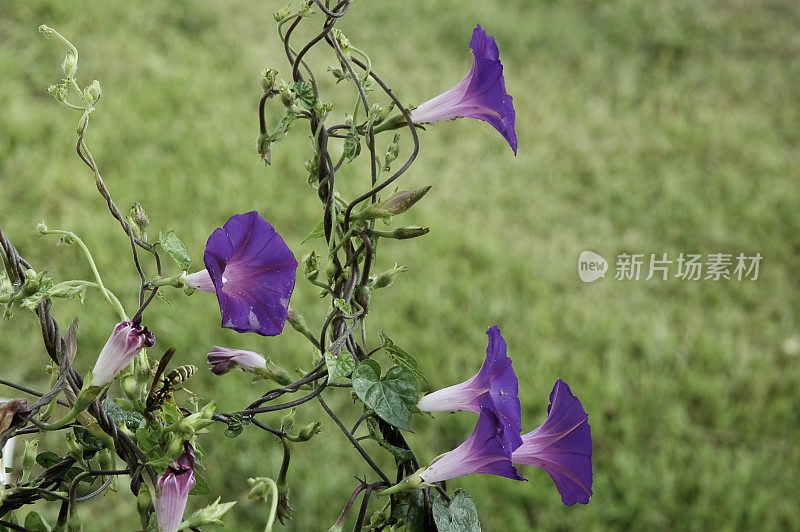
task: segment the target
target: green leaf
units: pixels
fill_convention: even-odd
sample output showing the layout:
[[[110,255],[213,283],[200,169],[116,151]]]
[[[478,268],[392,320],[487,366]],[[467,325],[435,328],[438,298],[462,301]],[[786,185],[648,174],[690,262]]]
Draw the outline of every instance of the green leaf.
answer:
[[[201,474],[197,471],[196,467],[194,472],[196,483],[193,489],[189,493],[189,495],[205,495],[211,492],[210,488],[207,482]]]
[[[36,463],[40,465],[42,468],[47,469],[61,462],[62,458],[54,452],[49,451],[45,451],[38,454],[36,458]]]
[[[85,428],[80,426],[74,426],[73,430],[76,440],[86,451],[95,452],[100,451],[104,446],[102,442]]]
[[[162,247],[173,259],[183,271],[187,271],[191,265],[192,262],[183,243],[176,235],[173,229],[160,236],[160,242]]]
[[[104,408],[117,425],[127,427],[130,431],[135,431],[140,428],[145,426],[146,422],[145,418],[138,412],[127,409],[117,403],[123,399],[121,398],[114,401],[107,399],[103,402]]]
[[[414,454],[411,450],[401,448],[390,443],[382,436],[376,419],[372,417],[368,419],[368,428],[370,437],[378,443],[382,447],[388,451],[401,463],[411,460],[414,456]]]
[[[152,423],[140,428],[135,431],[135,439],[137,444],[150,461],[155,460],[163,457],[163,453],[161,450],[160,442],[162,434],[160,428],[155,424]]]
[[[398,346],[384,333],[380,331],[379,335],[383,344],[382,349],[392,358],[394,362],[406,368],[420,381],[428,382],[422,372],[418,363],[414,357]]]
[[[322,220],[317,225],[303,240],[300,244],[304,244],[308,241],[317,238],[322,238],[325,234]]]
[[[241,413],[237,413],[227,421],[227,428],[224,433],[227,437],[231,438],[235,438],[243,432],[243,426],[241,422],[242,418]]]
[[[405,497],[393,507],[392,514],[396,519],[401,520],[405,526],[405,532],[424,532],[425,528],[424,525],[425,521],[424,512],[424,496],[422,490],[414,490],[401,495]]]
[[[309,110],[314,108],[316,100],[313,87],[310,83],[303,81],[297,81],[294,85],[294,90],[304,107]]]
[[[417,380],[409,370],[402,366],[393,366],[381,380],[380,375],[381,369],[379,364],[373,360],[365,360],[359,364],[353,372],[352,381],[353,389],[359,398],[379,416],[387,422],[402,429],[409,430],[412,411],[417,402],[419,394]]]
[[[351,128],[351,130],[344,142],[343,157],[349,160],[352,160],[357,157],[361,151],[360,138],[355,128]]]
[[[457,489],[448,508],[445,502],[439,497],[435,498],[433,502],[433,512],[434,520],[439,532],[480,532],[481,528],[476,507],[465,490]]]
[[[346,377],[352,373],[356,366],[355,361],[351,353],[346,350],[342,350],[336,355],[326,351],[325,359],[330,381],[340,377]]]
[[[278,123],[275,128],[274,132],[270,135],[269,140],[272,142],[276,142],[284,138],[291,124],[297,117],[296,112],[291,109],[288,109],[286,114]]]
[[[24,527],[32,532],[50,532],[51,528],[45,520],[39,513],[35,511],[31,511],[25,518]]]

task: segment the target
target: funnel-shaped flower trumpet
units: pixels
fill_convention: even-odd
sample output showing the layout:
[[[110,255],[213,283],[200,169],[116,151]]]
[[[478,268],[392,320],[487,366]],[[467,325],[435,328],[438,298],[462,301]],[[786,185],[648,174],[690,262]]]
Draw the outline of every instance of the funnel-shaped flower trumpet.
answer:
[[[516,449],[523,442],[520,436],[521,428],[521,406],[518,397],[518,381],[514,372],[511,359],[507,355],[507,346],[498,327],[493,325],[487,332],[489,339],[485,361],[477,374],[466,381],[434,392],[423,397],[418,404],[418,408],[423,411],[448,411],[463,410],[481,413],[482,409],[491,409],[503,425],[505,436],[511,449]]]
[[[473,432],[466,441],[434,462],[419,474],[422,481],[428,483],[440,482],[461,476],[476,473],[487,473],[501,476],[517,480],[526,480],[517,471],[511,463],[511,450],[507,444],[507,438],[504,426],[491,409],[483,409]]]
[[[499,59],[499,50],[494,38],[490,36],[478,25],[474,30],[469,46],[474,56],[474,61],[471,69],[464,79],[451,89],[422,104],[411,112],[411,121],[416,124],[428,123],[463,117],[478,119],[489,122],[506,140],[516,155],[517,149],[517,141],[515,129],[515,112],[511,96],[507,94],[503,73],[503,67]]]
[[[572,505],[576,502],[587,504],[592,493],[591,433],[587,415],[580,402],[571,392],[569,387],[560,378],[555,384],[550,396],[547,419],[540,427],[522,436],[523,444],[513,452],[512,461],[516,464],[532,465],[544,469],[553,479],[565,505]]]
[[[184,451],[177,460],[170,462],[166,470],[159,478],[157,482],[157,498],[155,506],[159,532],[177,532],[181,523],[189,493],[196,483],[194,472],[195,453],[193,447],[185,441]]]
[[[211,371],[218,376],[226,373],[237,366],[246,371],[252,371],[257,368],[266,368],[266,359],[261,355],[252,351],[216,346],[207,354],[207,360],[211,367]]]
[[[101,387],[108,384],[126,367],[132,362],[136,355],[142,348],[151,347],[155,344],[155,336],[144,326],[128,321],[123,321],[116,325],[112,333],[100,353],[92,372],[91,386]]]
[[[186,276],[186,282],[189,286],[208,292],[216,292],[222,316],[222,326],[241,332],[254,332],[266,336],[274,336],[281,333],[287,317],[289,302],[295,283],[295,276],[298,263],[293,254],[281,237],[270,224],[255,211],[232,216],[223,227],[215,230],[208,239],[204,254],[205,270]]]

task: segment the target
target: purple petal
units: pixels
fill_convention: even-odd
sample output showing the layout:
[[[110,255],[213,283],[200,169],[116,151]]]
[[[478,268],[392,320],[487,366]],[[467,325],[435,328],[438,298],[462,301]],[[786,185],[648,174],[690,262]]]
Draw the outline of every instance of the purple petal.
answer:
[[[487,332],[489,340],[485,359],[478,373],[466,381],[428,394],[419,401],[418,408],[424,411],[470,411],[478,413],[485,409],[491,410],[499,419],[503,426],[509,453],[522,444],[521,433],[521,406],[518,397],[518,381],[513,369],[512,361],[507,355],[507,346],[498,327],[493,325]]]
[[[215,288],[207,269],[205,269],[185,276],[185,282],[189,287],[203,291],[212,293],[215,292]]]
[[[182,520],[189,493],[196,483],[194,473],[194,451],[191,445],[186,441],[184,453],[175,461],[171,462],[164,473],[159,478],[157,482],[158,493],[155,507],[157,516],[159,532],[176,532]]]
[[[123,321],[116,325],[112,333],[100,353],[92,370],[92,386],[104,386],[109,383],[126,367],[132,362],[139,350],[145,347],[152,347],[155,343],[155,337],[147,328],[129,321]]]
[[[489,391],[493,410],[503,424],[508,442],[512,451],[522,445],[522,440],[520,436],[521,429],[521,406],[518,396],[518,381],[514,371],[511,358],[507,356],[507,345],[498,327],[493,325],[487,332],[489,339],[487,350],[487,356],[478,374],[478,379],[490,382]]]
[[[559,378],[551,392],[547,419],[542,425],[533,431],[522,436],[523,444],[512,454],[513,463],[537,466],[545,470],[553,479],[565,505],[573,505],[576,501],[586,505],[591,497],[593,478],[591,456],[591,435],[588,417],[579,400],[571,392],[568,386]]]
[[[267,336],[274,336],[281,333],[286,320],[289,302],[294,287],[296,269],[298,264],[292,252],[270,224],[255,211],[232,216],[223,228],[219,228],[212,233],[207,242],[204,257],[205,264],[217,294],[222,316],[222,326],[241,332],[255,332]]]
[[[266,368],[266,361],[262,355],[251,351],[215,346],[207,356],[207,361],[212,366],[211,371],[217,375],[221,375],[227,372],[234,367],[238,366],[245,371],[249,371],[255,368]]]
[[[511,453],[507,445],[507,438],[504,432],[504,427],[492,410],[487,409],[481,411],[476,427],[470,437],[463,443],[432,464],[421,473],[421,478],[428,483],[438,482],[473,473],[487,473],[518,480],[525,480],[512,465],[511,458]]]
[[[518,146],[515,129],[515,112],[512,98],[507,92],[503,75],[503,68],[499,58],[499,50],[494,38],[490,37],[479,25],[474,29],[470,44],[474,57],[474,62],[467,76],[454,87],[422,104],[411,112],[411,120],[416,123],[427,123],[463,117],[473,118],[485,121],[494,127],[507,141],[516,155]]]

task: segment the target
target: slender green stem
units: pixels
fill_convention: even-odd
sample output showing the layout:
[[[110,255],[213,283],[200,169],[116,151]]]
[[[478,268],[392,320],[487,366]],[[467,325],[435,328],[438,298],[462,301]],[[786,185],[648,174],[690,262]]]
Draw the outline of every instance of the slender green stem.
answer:
[[[122,321],[128,321],[128,317],[119,299],[109,290],[104,286],[103,282],[91,253],[83,241],[76,235],[69,231],[44,229],[40,229],[40,234],[53,234],[63,236],[72,240],[77,244],[84,254],[89,264],[97,283],[99,289]]]

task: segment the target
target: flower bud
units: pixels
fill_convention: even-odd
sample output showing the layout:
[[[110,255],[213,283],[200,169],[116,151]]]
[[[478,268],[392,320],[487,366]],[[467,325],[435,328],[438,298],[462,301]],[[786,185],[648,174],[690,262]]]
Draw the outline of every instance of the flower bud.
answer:
[[[269,67],[265,67],[261,77],[261,86],[265,93],[270,92],[274,87],[276,79],[277,79],[278,71]]]
[[[55,33],[53,29],[45,25],[39,25],[38,30],[43,37],[47,39],[51,39],[54,35]]]
[[[286,432],[290,431],[294,426],[296,408],[291,408],[287,414],[282,417],[281,422],[281,431]]]
[[[108,384],[126,367],[132,362],[136,355],[142,348],[151,347],[155,344],[155,336],[147,328],[129,321],[123,321],[117,325],[103,348],[92,371],[91,386],[101,387]]]
[[[77,55],[70,50],[66,55],[64,60],[61,65],[67,79],[73,79],[77,71]]]
[[[276,22],[280,22],[289,16],[291,13],[290,2],[285,7],[273,13],[273,17]]]
[[[184,451],[177,460],[170,462],[166,470],[159,478],[157,482],[158,497],[155,506],[159,532],[177,532],[183,516],[189,493],[196,483],[194,472],[195,455],[193,447],[185,441]]]
[[[363,220],[371,220],[380,218],[387,219],[394,215],[401,214],[407,211],[417,202],[430,190],[431,186],[427,186],[413,191],[399,190],[390,195],[387,199],[368,206],[357,214],[356,218]]]
[[[93,80],[91,85],[87,88],[93,102],[97,102],[100,98],[102,93],[101,85],[98,80]]]
[[[313,250],[303,255],[301,262],[303,266],[303,272],[305,277],[310,281],[314,281],[318,277],[319,271],[319,258]]]
[[[236,504],[236,501],[219,504],[220,498],[218,497],[213,503],[195,512],[183,521],[183,530],[192,530],[214,524],[217,525],[224,525],[221,518],[226,512]]]
[[[420,226],[408,226],[406,227],[401,227],[394,230],[393,233],[394,238],[399,239],[408,239],[418,237],[427,234],[431,229],[426,227]]]
[[[332,31],[333,36],[337,43],[338,43],[344,57],[349,59],[351,54],[350,43],[349,41],[342,31],[335,27]]]
[[[281,80],[279,84],[279,91],[281,99],[283,105],[287,107],[291,107],[295,99],[295,94],[289,84],[285,80]]]
[[[296,441],[308,441],[317,434],[321,433],[321,422],[317,421],[309,424],[302,428],[298,434]]]
[[[387,287],[391,285],[396,277],[401,273],[407,271],[407,266],[398,266],[396,263],[392,269],[382,272],[372,279],[370,286],[373,289],[377,289]]]
[[[149,217],[147,215],[142,206],[139,202],[134,202],[130,208],[129,215],[135,225],[143,232],[149,227],[150,223]]]
[[[34,439],[25,442],[25,448],[22,461],[22,475],[21,482],[27,482],[31,472],[36,463],[36,457],[38,453],[38,447],[39,439]]]

